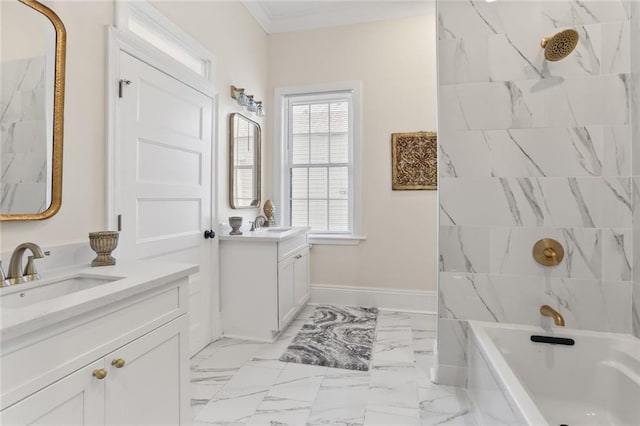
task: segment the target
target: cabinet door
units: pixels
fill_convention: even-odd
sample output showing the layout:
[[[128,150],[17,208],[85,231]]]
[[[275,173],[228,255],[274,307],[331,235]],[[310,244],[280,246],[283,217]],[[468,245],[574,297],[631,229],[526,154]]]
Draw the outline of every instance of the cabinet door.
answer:
[[[294,256],[296,260],[294,264],[294,276],[295,286],[294,284],[295,302],[296,306],[299,307],[305,303],[306,303],[309,297],[310,290],[309,267],[309,249],[307,248]]]
[[[104,360],[99,360],[71,374],[0,412],[0,424],[4,426],[15,425],[48,425],[52,426],[99,425],[104,424],[104,397],[105,379],[101,380],[93,376],[94,371],[104,368]]]
[[[292,256],[278,263],[278,321],[279,329],[282,329],[290,320],[296,311],[295,288],[295,265],[296,261],[295,256]]]
[[[104,359],[108,370],[108,378],[105,382],[105,417],[107,425],[176,425],[187,424],[190,419],[188,396],[188,319],[185,315],[143,336],[113,352]]]

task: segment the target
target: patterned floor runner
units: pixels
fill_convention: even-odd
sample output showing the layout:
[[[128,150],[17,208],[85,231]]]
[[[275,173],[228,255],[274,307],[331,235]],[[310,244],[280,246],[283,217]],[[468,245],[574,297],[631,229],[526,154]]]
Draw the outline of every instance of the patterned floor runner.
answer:
[[[281,357],[281,361],[324,366],[356,370],[368,371],[372,353],[378,312],[377,308],[353,307],[342,307],[322,305],[317,307],[312,316],[310,323],[305,324]]]

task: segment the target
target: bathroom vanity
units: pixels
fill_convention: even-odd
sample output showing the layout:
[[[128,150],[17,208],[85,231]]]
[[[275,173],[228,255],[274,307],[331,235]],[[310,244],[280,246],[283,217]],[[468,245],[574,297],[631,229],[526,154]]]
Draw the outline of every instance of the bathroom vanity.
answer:
[[[0,289],[1,340],[0,357],[0,424],[130,425],[186,425],[191,421],[188,391],[189,369],[187,300],[188,296],[188,275],[197,272],[197,266],[148,262],[130,262],[102,268],[74,267],[51,271],[41,280]]]
[[[271,342],[275,340],[307,302],[310,294],[309,275],[309,246],[307,242],[308,228],[263,228],[254,232],[244,231],[243,235],[229,236],[227,232],[221,232],[220,239],[221,291],[223,334],[228,337]]]

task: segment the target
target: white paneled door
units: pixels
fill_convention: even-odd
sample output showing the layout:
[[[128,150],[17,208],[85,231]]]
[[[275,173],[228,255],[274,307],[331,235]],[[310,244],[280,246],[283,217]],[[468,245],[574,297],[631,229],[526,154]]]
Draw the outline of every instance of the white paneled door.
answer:
[[[189,320],[190,324],[190,353],[194,354],[212,340],[212,313],[215,309],[212,300],[212,289],[216,287],[214,277],[218,248],[217,238],[205,238],[205,231],[212,229],[212,147],[214,102],[212,98],[126,53],[121,51],[119,60],[121,77],[118,119],[118,140],[116,144],[118,204],[122,227],[120,238],[119,255],[124,258],[141,259],[155,259],[196,264],[200,265],[200,272],[190,278]]]

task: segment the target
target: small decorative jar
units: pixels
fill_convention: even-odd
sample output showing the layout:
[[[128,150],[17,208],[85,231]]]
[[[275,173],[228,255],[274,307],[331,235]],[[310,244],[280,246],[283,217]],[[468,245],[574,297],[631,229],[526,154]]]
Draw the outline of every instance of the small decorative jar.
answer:
[[[89,238],[90,248],[97,253],[97,257],[91,262],[91,266],[110,266],[116,264],[116,259],[111,254],[118,244],[119,233],[116,231],[103,231],[99,232],[93,232],[89,233]]]
[[[240,216],[233,216],[228,218],[229,225],[232,229],[229,233],[229,235],[242,235],[242,232],[239,230],[242,225],[244,219]]]

